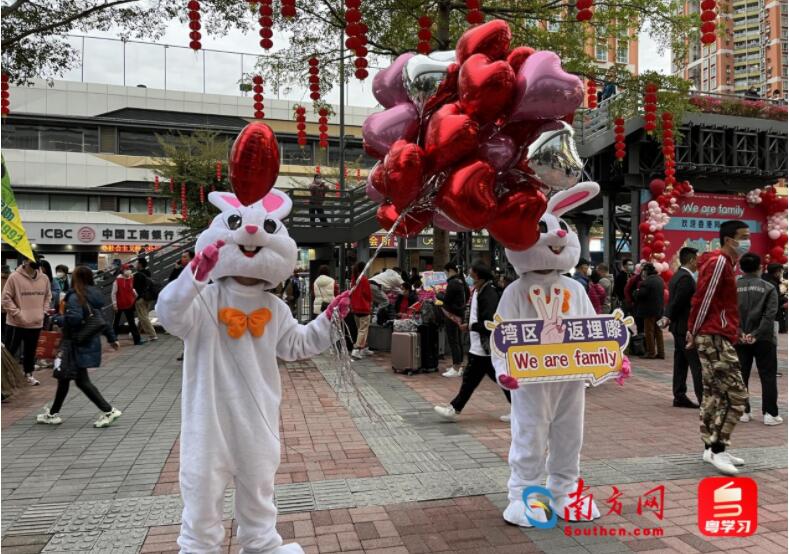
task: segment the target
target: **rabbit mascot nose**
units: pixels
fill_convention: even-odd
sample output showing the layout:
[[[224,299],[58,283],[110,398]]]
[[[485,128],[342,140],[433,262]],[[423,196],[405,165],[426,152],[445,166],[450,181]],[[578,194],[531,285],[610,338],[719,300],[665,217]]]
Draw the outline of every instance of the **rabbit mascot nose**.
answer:
[[[601,515],[595,503],[588,497],[576,511],[571,495],[577,491],[580,468],[580,454],[583,438],[585,383],[581,381],[539,382],[520,385],[507,372],[506,360],[494,351],[492,359],[499,383],[511,390],[512,411],[511,416],[512,442],[509,455],[511,474],[508,484],[509,504],[503,514],[504,520],[525,527],[537,526],[547,521],[546,513],[524,502],[524,492],[537,489],[550,498],[550,506],[556,516],[572,520],[597,518]],[[562,318],[595,315],[595,311],[582,284],[561,274],[576,265],[580,255],[580,244],[577,236],[561,218],[564,213],[586,202],[600,191],[597,183],[582,183],[552,196],[541,220],[542,235],[534,245],[523,251],[506,250],[506,255],[520,275],[519,279],[506,288],[499,303],[497,317],[506,320],[539,318],[538,304],[533,297],[534,291],[565,290],[564,298],[555,298],[551,304],[555,312],[551,319],[560,329]],[[559,247],[556,237],[562,238],[563,247]],[[543,473],[547,473],[547,481],[542,481]],[[556,338],[561,342],[563,333]]]

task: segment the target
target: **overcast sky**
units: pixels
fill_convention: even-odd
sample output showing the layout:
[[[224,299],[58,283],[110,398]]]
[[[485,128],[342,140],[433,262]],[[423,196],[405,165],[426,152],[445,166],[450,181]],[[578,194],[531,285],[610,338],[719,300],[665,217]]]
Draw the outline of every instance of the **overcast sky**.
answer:
[[[238,94],[238,82],[243,72],[251,72],[262,50],[258,45],[257,33],[243,34],[238,30],[222,37],[204,36],[202,43],[205,53],[195,53],[187,48],[167,48],[165,84],[165,49],[160,45],[186,46],[188,42],[188,30],[184,24],[174,21],[163,35],[157,38],[157,44],[143,44],[131,43],[126,46],[125,82],[128,87],[143,83],[150,88],[165,88],[220,94]],[[123,47],[120,42],[91,39],[85,39],[85,68],[72,71],[64,78],[122,85],[124,81]],[[670,57],[668,52],[660,54],[656,45],[646,32],[639,36],[639,64],[641,71],[653,70],[665,73],[670,72]],[[372,77],[376,70],[371,67],[370,76],[363,83],[351,78],[346,91],[348,105],[363,106],[375,106],[376,102],[371,93]],[[309,100],[306,88],[299,87],[287,92],[280,92],[280,98],[301,101]],[[287,35],[275,32],[274,41],[276,50],[287,44]],[[339,88],[335,87],[327,97],[328,102],[339,103]],[[109,33],[90,33],[89,36],[104,36],[114,38],[117,34]],[[71,42],[80,49],[82,39],[75,38]],[[202,75],[205,74],[205,90]],[[226,52],[211,52],[212,49]],[[267,97],[271,91],[265,91]]]

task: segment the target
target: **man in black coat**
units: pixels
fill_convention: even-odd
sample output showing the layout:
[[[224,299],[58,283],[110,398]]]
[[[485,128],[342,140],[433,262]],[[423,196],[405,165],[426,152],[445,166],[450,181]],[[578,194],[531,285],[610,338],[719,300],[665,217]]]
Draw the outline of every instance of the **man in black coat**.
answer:
[[[699,405],[691,401],[687,396],[686,380],[689,366],[691,373],[694,392],[700,404],[703,390],[700,361],[696,349],[689,350],[685,349],[687,326],[691,305],[691,300],[695,292],[696,286],[695,276],[697,269],[697,250],[686,246],[680,250],[679,257],[681,266],[674,275],[669,283],[669,301],[665,314],[663,325],[668,325],[674,339],[673,378],[673,406],[698,409]]]
[[[657,272],[653,264],[647,263],[642,266],[642,281],[635,296],[635,316],[644,319],[644,327],[646,350],[646,358],[655,359],[653,358],[664,359],[665,355],[662,329],[656,324],[663,314],[663,307],[665,284],[662,278]]]
[[[452,357],[453,366],[441,375],[448,377],[454,377],[462,375],[462,366],[464,357],[462,345],[463,332],[461,328],[464,319],[466,306],[469,296],[468,288],[462,276],[458,271],[457,265],[453,262],[448,262],[444,268],[448,276],[447,284],[443,299],[443,307],[445,315],[445,326]]]

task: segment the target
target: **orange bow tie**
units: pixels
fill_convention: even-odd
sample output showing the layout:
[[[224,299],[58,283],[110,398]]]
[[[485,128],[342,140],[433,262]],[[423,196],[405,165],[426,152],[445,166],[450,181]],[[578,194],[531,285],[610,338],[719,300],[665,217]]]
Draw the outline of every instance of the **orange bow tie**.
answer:
[[[229,307],[219,309],[219,320],[228,326],[227,332],[231,338],[238,339],[242,337],[247,329],[253,337],[261,337],[264,333],[265,327],[271,319],[272,315],[270,310],[266,308],[262,308],[254,311],[248,315],[244,312],[235,308]]]

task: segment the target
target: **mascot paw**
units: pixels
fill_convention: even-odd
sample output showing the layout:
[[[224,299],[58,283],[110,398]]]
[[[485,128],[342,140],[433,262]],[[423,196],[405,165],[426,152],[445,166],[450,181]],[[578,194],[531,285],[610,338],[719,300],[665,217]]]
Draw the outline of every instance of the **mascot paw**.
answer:
[[[205,248],[195,256],[190,265],[196,280],[202,282],[207,281],[211,271],[213,270],[217,263],[219,258],[219,251],[226,242],[219,240]]]
[[[519,385],[517,379],[509,375],[501,375],[498,379],[500,385],[504,388],[508,390],[515,390],[519,388]]]
[[[583,498],[579,506],[576,505],[574,500],[564,495],[558,502],[551,500],[551,507],[557,515],[561,518],[571,522],[584,521],[591,521],[599,518],[601,515],[595,502],[590,496]]]
[[[331,319],[335,310],[337,309],[340,319],[344,319],[350,311],[350,291],[345,291],[334,298],[325,311],[328,318]]]
[[[503,514],[503,519],[511,524],[526,527],[533,527],[535,522],[544,523],[548,521],[546,511],[537,505],[532,508],[528,508],[523,501],[519,500],[510,502]]]

